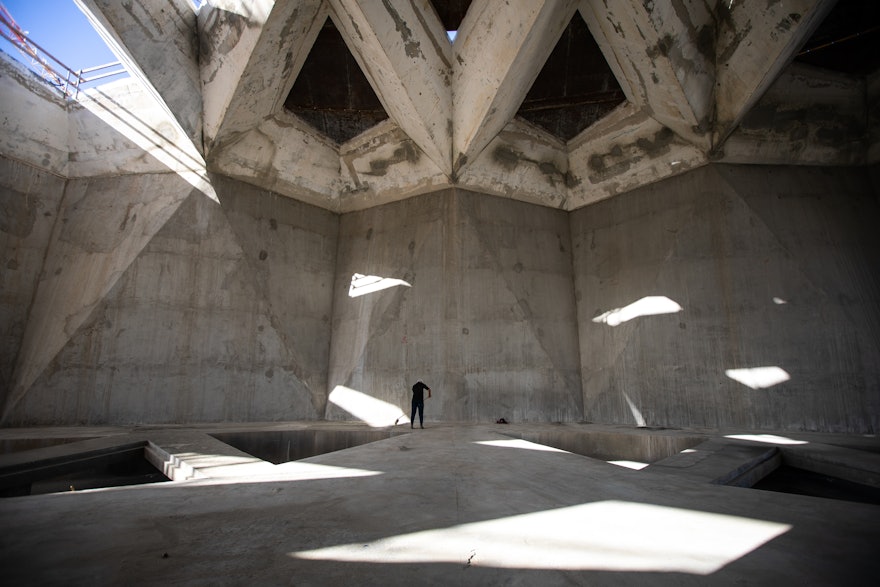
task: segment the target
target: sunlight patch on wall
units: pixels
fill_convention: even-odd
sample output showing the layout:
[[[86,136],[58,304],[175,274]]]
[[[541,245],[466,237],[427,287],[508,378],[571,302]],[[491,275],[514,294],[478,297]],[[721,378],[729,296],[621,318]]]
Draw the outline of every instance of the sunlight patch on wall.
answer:
[[[532,569],[593,570],[636,572],[678,572],[709,575],[789,530],[789,525],[741,517],[646,504],[612,500],[585,504],[394,536],[366,543],[362,542],[289,553],[291,557],[299,559],[385,564],[448,563],[479,567]]]
[[[386,427],[409,423],[409,418],[399,407],[361,392],[338,384],[330,394],[328,398],[330,402],[336,405],[360,420],[372,427]]]
[[[790,376],[786,371],[777,366],[766,366],[760,367],[734,369],[728,369],[724,372],[728,377],[752,389],[765,389],[789,380]]]
[[[159,107],[148,112],[133,113],[130,108],[121,104],[108,94],[97,88],[93,88],[80,96],[80,103],[94,115],[120,134],[133,142],[147,153],[153,156],[181,178],[213,201],[219,203],[219,199],[208,177],[205,162],[173,117],[165,116],[165,111]],[[153,116],[154,120],[145,120],[146,116]]]
[[[645,316],[674,313],[682,311],[682,307],[676,302],[665,296],[646,296],[624,307],[611,310],[593,318],[592,321],[596,323],[603,323],[613,327],[638,317]]]
[[[638,427],[647,427],[646,421],[640,411],[635,405],[630,398],[625,392],[622,392],[625,400],[635,420]]]
[[[380,276],[370,275],[365,275],[357,273],[352,275],[349,291],[349,297],[356,297],[402,285],[411,288],[411,284],[403,280],[392,278],[384,278]]]

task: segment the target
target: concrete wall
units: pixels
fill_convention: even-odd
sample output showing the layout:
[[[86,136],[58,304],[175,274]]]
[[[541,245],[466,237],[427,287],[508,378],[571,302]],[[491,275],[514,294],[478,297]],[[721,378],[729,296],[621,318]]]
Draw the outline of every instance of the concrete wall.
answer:
[[[409,411],[410,385],[421,378],[436,391],[427,408],[428,420],[580,421],[627,424],[876,432],[880,424],[880,309],[877,166],[824,168],[712,164],[570,213],[539,205],[458,189],[447,189],[340,215],[222,176],[203,177],[197,153],[129,81],[75,105],[66,104],[20,67],[0,58],[0,328],[0,394],[8,424],[234,421],[355,418],[327,396],[341,385]],[[755,390],[729,377],[727,370],[772,367],[791,379]],[[405,284],[352,299],[347,293],[353,273],[406,280]],[[640,308],[655,312],[659,295],[682,307],[679,312],[631,317],[607,313],[647,297]],[[867,85],[869,110],[874,121],[876,76]],[[376,204],[366,191],[357,207]]]
[[[18,161],[29,163],[38,168],[63,176],[67,174],[68,156],[68,126],[67,105],[60,93],[24,66],[0,51],[0,154]]]
[[[880,281],[880,240],[875,225],[880,207],[866,168],[822,168],[713,165],[574,212],[571,216],[585,413],[586,418],[595,422],[682,427],[709,427],[876,432],[880,423]],[[680,312],[601,320],[603,314],[650,296],[665,296],[682,307]],[[727,376],[727,370],[778,366],[791,379],[755,390]]]
[[[23,342],[27,321],[62,200],[68,164],[68,107],[59,92],[49,87],[38,76],[0,52],[0,334],[0,405],[4,404],[11,390],[16,359]]]
[[[330,329],[330,294],[336,250],[337,217],[324,211],[223,178],[213,180],[222,205],[194,190],[144,248],[19,402],[8,421],[15,424],[50,423],[190,422],[313,419],[320,417],[324,408]],[[159,178],[144,175],[138,179],[161,189]],[[119,184],[123,178],[103,180]]]
[[[435,392],[426,405],[426,419],[494,421],[502,417],[512,421],[578,421],[581,413],[574,297],[572,288],[570,237],[566,212],[460,190],[444,191],[341,216],[329,388],[342,385],[400,407],[409,415],[410,385],[422,378]],[[349,297],[348,286],[354,273],[405,280],[408,284],[357,297]],[[327,418],[351,418],[345,410],[330,404]]]
[[[17,352],[23,340],[27,318],[40,276],[64,190],[64,179],[46,171],[0,156],[0,334],[0,406],[4,403],[11,385]]]
[[[327,393],[342,385],[408,410],[411,383],[422,378],[436,391],[427,408],[428,420],[588,421],[651,426],[877,431],[880,408],[880,286],[876,272],[880,244],[872,223],[880,208],[869,169],[733,166],[715,164],[571,213],[461,190],[447,190],[341,216],[223,177],[212,177],[220,203],[193,189],[82,321],[13,410],[9,424],[231,421],[355,418],[342,407],[327,402]],[[3,264],[4,377],[8,378],[64,189],[62,179],[15,162],[3,162]],[[138,185],[173,192],[181,182],[173,173],[67,181],[72,205],[84,195],[141,198]],[[791,379],[754,390],[726,375],[727,370],[778,366]],[[632,317],[606,313],[650,296],[665,296],[682,307],[680,312]],[[348,296],[353,273],[400,279],[409,283],[354,298]],[[70,231],[61,229],[49,265],[71,259]],[[63,207],[64,217],[82,227],[86,219]]]

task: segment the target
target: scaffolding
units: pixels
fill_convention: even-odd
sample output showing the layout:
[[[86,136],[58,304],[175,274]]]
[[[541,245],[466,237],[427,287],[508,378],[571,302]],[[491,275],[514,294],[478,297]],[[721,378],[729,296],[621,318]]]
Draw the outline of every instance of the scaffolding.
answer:
[[[30,58],[32,68],[38,73],[50,84],[58,89],[69,99],[77,99],[82,86],[87,83],[127,73],[121,63],[117,61],[93,67],[75,70],[69,67],[30,38],[26,32],[22,30],[6,8],[4,4],[0,2],[0,36],[7,40],[23,55]]]

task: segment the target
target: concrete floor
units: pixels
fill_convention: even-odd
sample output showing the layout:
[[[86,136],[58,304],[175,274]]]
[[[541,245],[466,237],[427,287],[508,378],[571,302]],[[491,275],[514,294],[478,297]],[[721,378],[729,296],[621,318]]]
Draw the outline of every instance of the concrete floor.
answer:
[[[880,483],[880,443],[877,438],[793,435],[738,439],[702,433],[671,431],[636,431],[586,425],[477,425],[429,424],[425,430],[396,427],[381,441],[278,466],[258,460],[211,438],[206,427],[23,430],[0,430],[0,441],[12,442],[25,436],[93,438],[81,442],[4,455],[0,460],[0,471],[19,463],[147,438],[166,459],[166,473],[183,481],[0,499],[0,565],[6,585],[395,585],[399,584],[466,585],[873,585],[880,574],[880,506],[712,484],[711,479],[748,468],[768,447],[779,446],[828,463],[844,463],[867,483]],[[610,433],[644,448],[645,437],[686,438],[693,447],[638,471],[522,439],[540,436],[550,439]],[[226,427],[222,430],[365,429],[361,425],[292,423],[249,427]]]

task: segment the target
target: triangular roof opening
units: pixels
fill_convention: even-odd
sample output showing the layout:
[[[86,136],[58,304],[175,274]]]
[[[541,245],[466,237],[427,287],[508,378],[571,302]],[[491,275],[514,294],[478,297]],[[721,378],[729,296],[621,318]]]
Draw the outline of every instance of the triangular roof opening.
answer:
[[[471,3],[471,0],[430,0],[446,32],[450,42],[454,42],[458,31]]]
[[[567,142],[625,101],[625,95],[581,15],[577,11],[536,79],[519,109],[518,116],[546,130],[551,134]]]
[[[389,117],[376,94],[348,48],[341,34],[329,17],[317,37],[284,104],[284,108],[338,143],[344,143]]]
[[[880,68],[880,52],[876,49],[880,41],[880,1],[865,2],[861,0],[839,0],[797,55],[795,61],[839,72],[862,76],[873,73]]]

